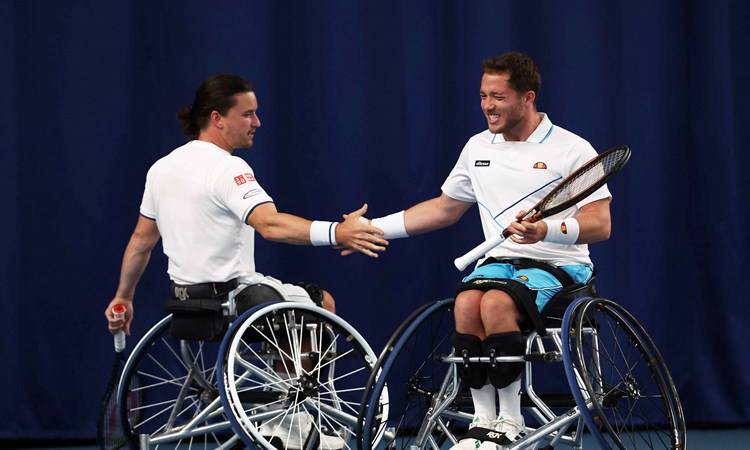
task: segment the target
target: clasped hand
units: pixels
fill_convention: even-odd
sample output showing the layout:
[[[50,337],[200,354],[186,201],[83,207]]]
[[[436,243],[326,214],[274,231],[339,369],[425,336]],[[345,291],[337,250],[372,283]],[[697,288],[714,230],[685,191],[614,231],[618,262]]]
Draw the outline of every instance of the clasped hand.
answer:
[[[369,220],[359,220],[367,211],[368,205],[364,204],[361,208],[348,214],[343,215],[344,221],[338,224],[336,231],[337,248],[342,249],[341,255],[346,256],[358,251],[374,258],[378,257],[377,252],[385,251],[388,241],[383,238],[383,231],[380,229],[371,225]]]

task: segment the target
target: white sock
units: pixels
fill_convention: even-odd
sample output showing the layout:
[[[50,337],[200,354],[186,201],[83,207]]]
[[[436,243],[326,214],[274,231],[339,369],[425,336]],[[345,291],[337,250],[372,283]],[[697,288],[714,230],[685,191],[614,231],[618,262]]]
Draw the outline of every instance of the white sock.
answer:
[[[481,414],[487,416],[490,420],[494,420],[497,414],[495,402],[495,389],[491,384],[487,384],[480,389],[470,389],[475,410],[475,415]]]
[[[521,394],[520,390],[521,386],[521,380],[519,379],[504,388],[497,390],[499,409],[499,415],[511,418],[519,424],[524,424],[522,413],[521,415]]]

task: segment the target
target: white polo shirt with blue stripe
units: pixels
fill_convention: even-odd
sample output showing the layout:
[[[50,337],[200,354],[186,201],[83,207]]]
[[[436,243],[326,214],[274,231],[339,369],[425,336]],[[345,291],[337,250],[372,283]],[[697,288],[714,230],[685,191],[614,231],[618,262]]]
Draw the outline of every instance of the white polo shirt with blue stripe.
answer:
[[[140,211],[141,215],[156,221],[162,238],[164,252],[169,259],[168,272],[173,281],[180,284],[194,284],[208,282],[224,282],[254,271],[254,230],[246,224],[246,220],[255,207],[273,200],[258,183],[250,166],[242,159],[209,142],[194,140],[176,149],[153,164],[148,173]]]
[[[552,123],[546,114],[539,112],[542,122],[526,141],[505,141],[502,134],[494,134],[486,130],[471,137],[464,147],[456,164],[441,188],[447,196],[459,200],[478,204],[485,239],[501,233],[513,221],[520,210],[528,211],[561,181],[597,154],[588,141]],[[547,262],[556,265],[583,265],[592,266],[587,245],[567,245],[544,242],[528,245],[517,244],[508,239],[485,255],[497,258],[530,258]],[[612,197],[606,185],[573,207],[549,218],[562,219],[573,217],[578,213],[579,208],[594,201]],[[473,244],[480,243],[473,240],[468,240]]]

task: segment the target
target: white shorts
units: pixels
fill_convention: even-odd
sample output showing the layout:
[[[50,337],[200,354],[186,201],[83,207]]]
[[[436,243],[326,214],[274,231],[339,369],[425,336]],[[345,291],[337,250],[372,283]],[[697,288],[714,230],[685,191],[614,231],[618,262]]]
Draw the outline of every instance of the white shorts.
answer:
[[[264,284],[273,288],[283,296],[286,301],[292,301],[315,306],[315,304],[306,290],[300,286],[282,282],[275,278],[258,273],[255,274],[238,277],[238,281],[243,284],[251,285],[256,284]]]

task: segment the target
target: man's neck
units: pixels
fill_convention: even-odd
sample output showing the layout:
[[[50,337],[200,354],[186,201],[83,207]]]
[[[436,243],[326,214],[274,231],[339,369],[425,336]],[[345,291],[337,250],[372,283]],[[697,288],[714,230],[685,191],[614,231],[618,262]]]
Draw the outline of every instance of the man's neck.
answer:
[[[518,131],[514,130],[510,132],[503,133],[503,138],[507,141],[526,141],[538,127],[542,120],[542,116],[536,111],[530,114],[530,117],[519,124]]]
[[[224,150],[231,154],[233,153],[233,149],[227,142],[221,134],[213,133],[209,131],[201,131],[198,136],[198,140],[207,142],[211,143]]]

